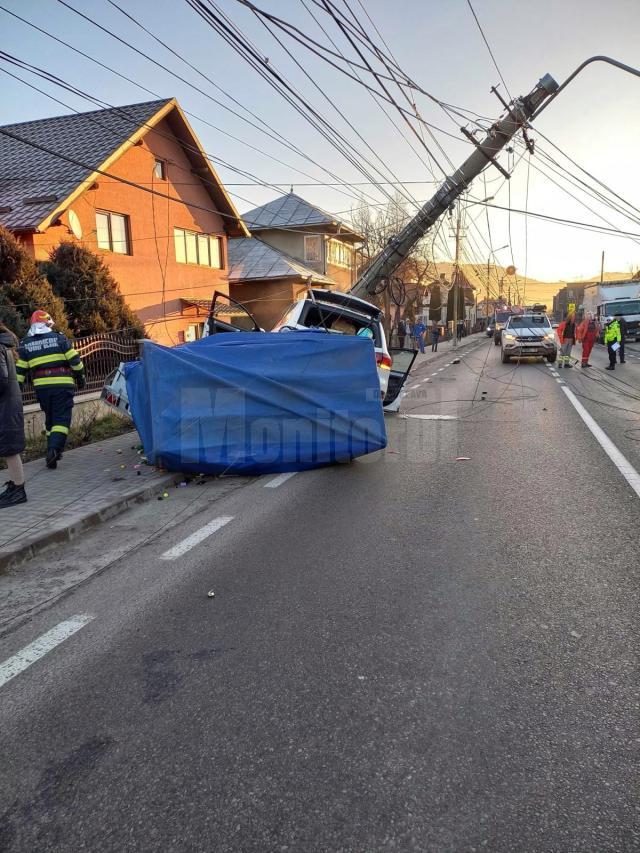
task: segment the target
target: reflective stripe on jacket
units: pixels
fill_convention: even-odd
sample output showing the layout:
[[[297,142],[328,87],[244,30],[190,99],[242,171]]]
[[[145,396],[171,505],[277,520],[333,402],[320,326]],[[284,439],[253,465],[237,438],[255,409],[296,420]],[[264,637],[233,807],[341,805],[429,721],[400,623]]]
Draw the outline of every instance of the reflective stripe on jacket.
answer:
[[[16,366],[17,377],[20,384],[25,381],[27,374],[31,373],[32,383],[35,388],[45,386],[75,386],[75,376],[80,376],[84,374],[84,367],[79,355],[65,336],[52,331],[47,333],[28,336],[21,341],[18,351],[19,357]]]
[[[604,333],[604,343],[608,345],[616,341],[620,343],[621,341],[621,335],[619,323],[615,320],[605,326]]]

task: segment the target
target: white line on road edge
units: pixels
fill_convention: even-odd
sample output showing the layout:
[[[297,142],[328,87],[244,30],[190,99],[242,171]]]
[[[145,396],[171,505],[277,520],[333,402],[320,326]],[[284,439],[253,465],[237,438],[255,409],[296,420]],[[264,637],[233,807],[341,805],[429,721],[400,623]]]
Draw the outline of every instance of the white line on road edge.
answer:
[[[589,413],[576,397],[565,385],[562,390],[592,434],[637,495],[640,498],[640,475]]]
[[[455,420],[459,418],[457,416],[447,415],[421,414],[405,414],[400,416],[403,419],[411,419],[434,420]]]
[[[298,472],[291,472],[287,473],[284,473],[276,477],[268,482],[263,486],[266,488],[276,488],[278,487],[294,476]]]
[[[184,554],[216,532],[228,523],[234,519],[230,516],[223,516],[213,520],[162,554],[161,559],[169,560],[174,559]]]
[[[28,645],[12,657],[0,664],[0,688],[60,644],[78,631],[95,618],[94,615],[85,614],[75,616],[62,622]]]

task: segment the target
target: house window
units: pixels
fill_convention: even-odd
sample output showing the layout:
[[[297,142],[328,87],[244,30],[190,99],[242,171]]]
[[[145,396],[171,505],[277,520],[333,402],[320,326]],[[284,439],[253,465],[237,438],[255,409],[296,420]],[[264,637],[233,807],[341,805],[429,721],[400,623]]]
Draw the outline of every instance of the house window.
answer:
[[[174,227],[174,240],[176,259],[178,263],[192,264],[219,269],[223,269],[222,249],[221,244],[222,238],[216,236],[197,233]]]
[[[154,166],[153,171],[154,177],[160,180],[166,180],[166,166],[163,160],[156,159],[154,162]]]
[[[97,244],[99,248],[121,254],[131,254],[130,248],[129,231],[129,217],[125,215],[103,211],[96,211],[96,222]]]
[[[307,262],[318,263],[322,263],[322,239],[321,235],[304,236],[304,260]]]
[[[338,240],[330,239],[328,245],[328,253],[327,262],[332,265],[350,268],[352,265],[353,251],[352,247]]]

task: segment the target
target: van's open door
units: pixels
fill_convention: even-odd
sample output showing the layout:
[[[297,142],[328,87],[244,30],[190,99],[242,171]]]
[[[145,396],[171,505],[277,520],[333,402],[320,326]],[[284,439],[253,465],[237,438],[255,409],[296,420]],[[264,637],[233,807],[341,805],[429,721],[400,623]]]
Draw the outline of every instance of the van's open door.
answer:
[[[253,316],[243,304],[216,290],[212,299],[209,317],[205,325],[204,336],[222,332],[259,332],[263,331],[259,326]]]
[[[400,395],[417,355],[417,351],[412,349],[396,348],[388,348],[392,359],[392,363],[387,390],[383,403],[384,410],[388,412],[398,412],[400,404]]]

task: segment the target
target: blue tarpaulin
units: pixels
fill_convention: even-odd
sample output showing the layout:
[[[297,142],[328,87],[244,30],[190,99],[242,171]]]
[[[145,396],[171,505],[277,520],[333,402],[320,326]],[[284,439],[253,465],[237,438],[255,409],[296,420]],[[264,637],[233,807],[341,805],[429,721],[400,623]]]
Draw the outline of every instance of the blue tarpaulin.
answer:
[[[386,434],[372,340],[317,331],[274,333],[223,333],[171,349],[146,341],[141,361],[124,366],[131,413],[149,461],[168,470],[212,474],[226,473],[255,474],[305,470],[361,456],[386,447]]]

